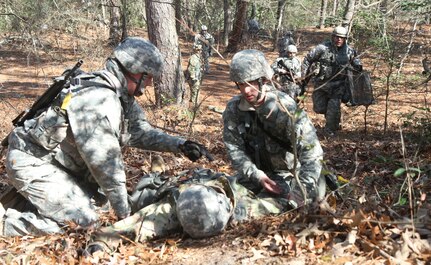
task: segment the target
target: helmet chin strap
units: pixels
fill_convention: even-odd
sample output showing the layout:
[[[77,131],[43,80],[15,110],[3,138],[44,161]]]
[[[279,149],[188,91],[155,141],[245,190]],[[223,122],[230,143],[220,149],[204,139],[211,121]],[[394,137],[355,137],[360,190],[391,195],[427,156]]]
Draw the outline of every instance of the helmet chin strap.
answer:
[[[263,97],[262,88],[263,90],[263,78],[262,77],[258,79],[257,78],[258,83],[258,87],[259,87],[257,99],[256,101],[259,102]]]

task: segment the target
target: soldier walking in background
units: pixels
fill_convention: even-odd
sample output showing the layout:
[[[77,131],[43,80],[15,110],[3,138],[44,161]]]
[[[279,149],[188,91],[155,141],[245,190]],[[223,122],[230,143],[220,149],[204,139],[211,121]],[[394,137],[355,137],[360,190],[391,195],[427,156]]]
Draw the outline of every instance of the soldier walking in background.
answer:
[[[286,50],[271,66],[273,70],[275,75],[275,79],[281,86],[280,90],[284,92],[296,100],[298,96],[302,94],[301,87],[298,83],[301,76],[301,61],[296,57],[297,49],[295,45],[289,45]]]
[[[328,40],[318,45],[307,54],[304,59],[302,65],[302,74],[304,77],[308,76],[313,72],[312,67],[316,68],[314,80],[314,90],[312,95],[313,105],[313,110],[317,113],[325,115],[326,122],[324,130],[328,136],[334,136],[336,132],[340,129],[341,111],[341,102],[348,103],[351,99],[351,93],[348,86],[349,83],[347,71],[352,68],[360,72],[362,71],[362,66],[355,50],[348,46],[347,41],[347,29],[338,25],[332,32],[331,40]]]
[[[189,102],[191,102],[193,108],[197,107],[198,103],[200,87],[203,74],[203,69],[202,50],[202,46],[194,43],[193,48],[193,53],[189,59],[187,68],[186,73],[187,81],[189,85],[191,94]]]
[[[211,34],[207,32],[207,26],[203,25],[202,24],[201,31],[201,32],[195,35],[194,45],[201,45],[202,49],[202,55],[204,63],[204,73],[209,73],[209,59],[212,55],[212,47],[214,44],[214,38]]]

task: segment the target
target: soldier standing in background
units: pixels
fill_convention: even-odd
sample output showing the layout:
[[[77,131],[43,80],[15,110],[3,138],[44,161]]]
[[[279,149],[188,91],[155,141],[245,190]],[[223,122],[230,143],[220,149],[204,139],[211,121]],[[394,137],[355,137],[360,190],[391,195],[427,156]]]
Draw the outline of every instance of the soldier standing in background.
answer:
[[[318,45],[307,54],[304,59],[302,65],[302,74],[304,77],[310,75],[313,63],[317,71],[314,80],[314,90],[312,95],[313,105],[313,109],[316,113],[325,115],[326,122],[324,130],[328,136],[334,136],[336,132],[340,129],[341,111],[341,102],[346,103],[351,100],[351,95],[348,87],[347,70],[351,67],[357,71],[362,72],[362,66],[355,50],[348,46],[347,41],[347,29],[338,25],[332,32],[331,40],[328,40]]]
[[[195,35],[194,45],[201,45],[202,47],[202,55],[204,62],[204,73],[209,73],[209,59],[212,55],[212,47],[214,44],[214,38],[211,34],[207,32],[207,26],[203,25],[202,24],[201,31],[201,32]]]
[[[275,79],[281,86],[280,90],[284,92],[296,100],[298,96],[302,94],[301,88],[298,84],[299,80],[298,80],[301,76],[301,64],[300,60],[296,57],[297,49],[295,45],[289,45],[286,50],[286,52],[279,57],[271,66],[275,74]]]
[[[187,69],[186,71],[187,81],[189,85],[191,94],[189,102],[193,103],[192,104],[192,108],[197,107],[198,103],[200,87],[202,78],[203,67],[202,52],[202,46],[197,44],[193,44],[193,53],[189,59]]]

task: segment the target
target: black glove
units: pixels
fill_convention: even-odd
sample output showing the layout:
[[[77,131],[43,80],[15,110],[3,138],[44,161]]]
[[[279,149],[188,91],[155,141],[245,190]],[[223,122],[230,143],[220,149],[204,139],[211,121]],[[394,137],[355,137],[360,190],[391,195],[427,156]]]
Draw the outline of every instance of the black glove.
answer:
[[[186,156],[193,162],[197,160],[203,155],[210,161],[214,160],[210,153],[208,151],[203,145],[196,142],[191,141],[187,140],[183,144],[179,146],[180,151]]]
[[[359,71],[357,72],[362,72],[363,70],[363,66],[361,65],[353,65],[354,70]]]

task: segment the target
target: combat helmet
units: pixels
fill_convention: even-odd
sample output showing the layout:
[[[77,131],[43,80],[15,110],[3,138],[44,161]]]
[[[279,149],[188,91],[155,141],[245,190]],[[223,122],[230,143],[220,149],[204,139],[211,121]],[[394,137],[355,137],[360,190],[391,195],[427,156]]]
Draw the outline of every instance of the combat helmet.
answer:
[[[347,34],[348,32],[346,28],[341,26],[336,26],[338,27],[335,27],[332,33],[333,36],[337,36],[343,38],[347,38]]]
[[[193,50],[198,51],[202,50],[202,45],[198,44],[194,44],[193,46]]]
[[[162,67],[163,63],[162,60],[162,56],[159,50],[153,44],[146,40],[142,38],[138,37],[129,37],[124,40],[115,48],[113,52],[113,56],[121,65],[124,69],[133,74],[144,73],[144,72],[150,74],[154,76],[158,76],[161,72]]]
[[[201,184],[194,184],[184,189],[180,194],[177,200],[176,208],[177,216],[185,232],[193,238],[201,238],[216,235],[223,231],[230,218],[232,206],[228,197],[212,188]]]
[[[202,25],[201,28],[202,31],[207,31],[207,26],[206,25]]]
[[[287,50],[287,52],[296,53],[298,52],[297,47],[294,45],[288,45],[286,52]]]
[[[237,53],[233,56],[230,66],[230,79],[235,82],[240,83],[248,82],[256,80],[262,77],[271,80],[273,75],[273,71],[265,58],[264,54],[260,51],[251,49],[249,50],[244,50]]]

